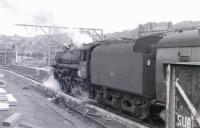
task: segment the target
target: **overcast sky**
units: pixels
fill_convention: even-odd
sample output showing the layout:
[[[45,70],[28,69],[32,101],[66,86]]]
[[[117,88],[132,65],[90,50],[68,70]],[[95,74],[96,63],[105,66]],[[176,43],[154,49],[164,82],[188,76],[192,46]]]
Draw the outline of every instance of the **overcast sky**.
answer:
[[[162,21],[171,21],[175,23],[185,20],[191,20],[195,21],[200,20],[200,0],[0,0],[0,34],[16,34],[23,35],[32,34],[36,31],[32,29],[28,29],[28,31],[21,27],[17,27],[13,24],[21,23],[30,24],[55,25],[73,27],[83,27],[100,28],[104,29],[104,33],[125,30],[129,29],[133,29],[141,23],[145,23],[149,21],[161,22]]]

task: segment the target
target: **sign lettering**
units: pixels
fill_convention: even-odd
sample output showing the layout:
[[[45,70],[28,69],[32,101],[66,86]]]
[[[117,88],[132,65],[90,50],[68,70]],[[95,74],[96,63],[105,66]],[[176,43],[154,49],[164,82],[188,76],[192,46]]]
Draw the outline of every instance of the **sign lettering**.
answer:
[[[192,128],[192,118],[190,117],[179,114],[176,114],[177,121],[176,124],[179,128]]]

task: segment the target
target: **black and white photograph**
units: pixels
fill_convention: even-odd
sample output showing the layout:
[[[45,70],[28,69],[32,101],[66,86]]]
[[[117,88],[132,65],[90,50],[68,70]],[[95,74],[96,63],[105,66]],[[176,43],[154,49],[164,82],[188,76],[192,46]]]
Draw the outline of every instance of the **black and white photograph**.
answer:
[[[200,128],[200,13],[200,0],[0,0],[0,117],[0,128]]]

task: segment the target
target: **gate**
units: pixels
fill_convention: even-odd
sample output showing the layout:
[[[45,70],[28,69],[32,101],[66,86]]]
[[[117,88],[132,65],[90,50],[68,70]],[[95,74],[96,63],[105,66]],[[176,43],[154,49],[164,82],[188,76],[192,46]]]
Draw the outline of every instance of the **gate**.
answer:
[[[165,76],[167,96],[166,97],[166,128],[200,128],[200,63],[190,63],[192,62],[187,63],[183,63],[179,62],[181,63],[168,63],[164,64],[165,68]]]

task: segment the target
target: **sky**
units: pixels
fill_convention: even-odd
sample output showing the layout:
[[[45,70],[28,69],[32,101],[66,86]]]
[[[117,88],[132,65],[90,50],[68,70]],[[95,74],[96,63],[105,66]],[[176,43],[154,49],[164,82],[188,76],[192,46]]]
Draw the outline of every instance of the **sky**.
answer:
[[[170,21],[173,23],[181,22],[183,20],[196,21],[200,20],[200,1],[198,0],[0,0],[0,34],[11,35],[18,35],[31,36],[37,33],[41,33],[40,31],[32,28],[25,28],[14,25],[17,24],[28,24],[49,25],[64,26],[73,28],[74,27],[79,27],[100,28],[104,30],[104,33],[108,33],[112,32],[125,30],[132,29],[136,28],[139,24],[143,24],[147,22],[155,22]]]

